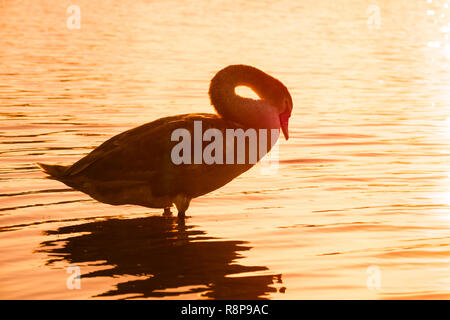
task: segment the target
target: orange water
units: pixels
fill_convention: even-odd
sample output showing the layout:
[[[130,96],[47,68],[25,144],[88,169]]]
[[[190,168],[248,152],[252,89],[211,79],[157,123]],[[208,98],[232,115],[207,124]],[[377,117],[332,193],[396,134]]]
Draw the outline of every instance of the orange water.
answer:
[[[445,1],[213,1],[55,1],[0,1],[0,298],[50,299],[109,298],[207,298],[332,299],[450,298],[450,72],[449,8],[444,7]],[[192,201],[185,225],[160,216],[161,210],[129,206],[116,207],[102,204],[55,181],[46,179],[34,163],[72,163],[114,134],[166,115],[191,112],[213,112],[206,95],[210,78],[222,67],[236,63],[252,64],[280,79],[290,89],[294,102],[290,141],[280,144],[280,166],[276,175],[262,175],[258,166],[221,189]],[[77,4],[81,9],[81,29],[67,29],[68,5]],[[79,266],[81,273],[81,289],[67,289],[68,266]],[[373,4],[379,7],[379,17],[367,8]]]

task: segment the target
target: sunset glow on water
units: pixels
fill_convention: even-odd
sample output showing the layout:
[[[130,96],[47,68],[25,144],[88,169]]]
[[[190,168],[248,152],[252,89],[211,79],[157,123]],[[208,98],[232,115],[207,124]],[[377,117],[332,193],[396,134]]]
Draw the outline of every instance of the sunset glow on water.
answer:
[[[212,299],[450,299],[450,1],[283,1],[114,1],[0,0],[0,299],[85,299],[89,298]],[[193,112],[215,113],[208,97],[209,82],[217,71],[232,63],[252,65],[283,81],[292,96],[294,106],[289,125],[289,141],[280,140],[278,171],[263,175],[260,164],[214,192],[192,200],[184,225],[174,217],[162,217],[162,210],[129,205],[111,206],[97,201],[54,180],[46,179],[36,162],[71,164],[116,134],[162,117]],[[81,275],[81,288],[68,288],[69,267],[77,267]],[[81,9],[79,29],[68,26],[71,4]],[[255,94],[241,88],[236,92],[248,96]]]

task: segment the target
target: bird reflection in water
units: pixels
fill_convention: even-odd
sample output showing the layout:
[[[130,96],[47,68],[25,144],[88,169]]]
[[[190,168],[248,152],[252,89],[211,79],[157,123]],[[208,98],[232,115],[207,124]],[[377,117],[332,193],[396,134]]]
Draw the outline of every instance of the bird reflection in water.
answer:
[[[267,299],[269,293],[276,292],[275,283],[281,283],[281,275],[247,275],[251,272],[268,270],[262,266],[241,266],[234,261],[240,257],[239,251],[245,251],[251,248],[241,241],[222,240],[208,236],[203,231],[195,230],[193,226],[186,226],[184,221],[170,216],[150,216],[152,217],[129,219],[112,219],[62,227],[54,231],[47,231],[46,235],[74,235],[67,238],[42,242],[40,251],[46,252],[50,257],[46,264],[50,265],[58,261],[65,261],[70,264],[101,263],[112,268],[82,274],[81,278],[130,276],[134,279],[117,284],[115,288],[97,295],[101,297],[125,295],[126,298],[159,298],[189,294],[199,294],[199,297],[217,299]],[[246,275],[239,277],[240,272]],[[136,275],[142,278],[136,280]]]

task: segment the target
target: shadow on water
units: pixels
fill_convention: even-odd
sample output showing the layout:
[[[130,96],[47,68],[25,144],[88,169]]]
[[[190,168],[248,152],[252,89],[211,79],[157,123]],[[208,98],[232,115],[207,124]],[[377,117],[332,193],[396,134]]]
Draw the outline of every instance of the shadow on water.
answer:
[[[112,219],[71,226],[62,227],[54,231],[46,231],[47,235],[74,235],[67,238],[42,242],[40,251],[48,253],[49,257],[47,264],[51,265],[57,261],[66,261],[71,264],[93,263],[111,266],[107,269],[83,274],[81,278],[130,276],[134,279],[116,284],[115,288],[98,295],[100,297],[124,295],[128,298],[158,298],[196,293],[203,297],[215,299],[265,299],[268,293],[278,291],[271,285],[281,282],[281,275],[260,275],[248,276],[250,272],[268,270],[262,266],[243,266],[234,262],[241,257],[238,252],[252,249],[242,241],[222,240],[208,236],[203,231],[195,230],[193,226],[187,226],[173,217],[152,216],[144,218],[128,219]],[[247,275],[239,277],[240,272]]]

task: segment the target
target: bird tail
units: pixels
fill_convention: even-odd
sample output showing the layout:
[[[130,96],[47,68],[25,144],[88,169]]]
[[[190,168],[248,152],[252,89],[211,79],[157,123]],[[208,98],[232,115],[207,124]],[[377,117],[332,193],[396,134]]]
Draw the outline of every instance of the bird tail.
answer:
[[[37,163],[37,164],[41,169],[44,173],[48,174],[52,178],[58,179],[58,180],[64,177],[65,175],[66,169],[67,171],[68,166],[56,165],[45,164],[41,163]]]

